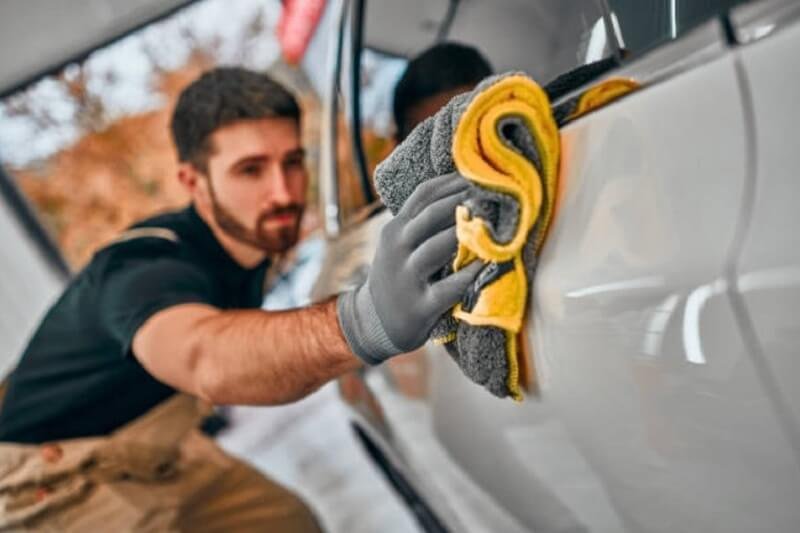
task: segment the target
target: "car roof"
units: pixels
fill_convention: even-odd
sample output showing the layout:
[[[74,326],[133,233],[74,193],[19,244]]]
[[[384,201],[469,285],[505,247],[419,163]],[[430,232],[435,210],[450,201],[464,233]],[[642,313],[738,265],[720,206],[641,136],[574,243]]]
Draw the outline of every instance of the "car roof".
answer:
[[[54,2],[50,0],[3,0],[0,4],[0,95],[8,94],[47,73],[55,70],[67,63],[81,58],[96,48],[123,36],[148,23],[166,16],[195,0],[71,0],[67,2]]]

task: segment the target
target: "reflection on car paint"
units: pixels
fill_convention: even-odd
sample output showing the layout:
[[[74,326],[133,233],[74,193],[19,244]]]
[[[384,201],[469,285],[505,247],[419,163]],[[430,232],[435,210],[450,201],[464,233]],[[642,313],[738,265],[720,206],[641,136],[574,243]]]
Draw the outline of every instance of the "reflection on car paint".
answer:
[[[711,298],[716,295],[723,294],[727,289],[727,283],[722,279],[717,279],[710,283],[702,285],[693,290],[687,298],[684,311],[683,332],[683,343],[687,361],[696,364],[706,364],[706,359],[703,353],[700,329],[700,323],[702,310],[705,303]]]
[[[593,295],[614,292],[630,290],[637,290],[645,288],[656,288],[665,286],[665,280],[660,276],[647,276],[645,277],[637,278],[605,283],[571,290],[565,293],[566,298],[580,298]]]
[[[649,356],[658,356],[662,351],[662,345],[666,329],[680,299],[679,294],[671,294],[663,302],[656,307],[648,321],[642,348],[642,352]]]

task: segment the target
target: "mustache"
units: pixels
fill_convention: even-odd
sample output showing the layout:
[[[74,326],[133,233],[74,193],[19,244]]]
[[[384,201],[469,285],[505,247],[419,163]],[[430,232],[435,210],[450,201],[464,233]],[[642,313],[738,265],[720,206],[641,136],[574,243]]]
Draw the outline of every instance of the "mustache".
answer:
[[[304,210],[304,205],[300,204],[288,204],[264,212],[259,216],[258,221],[259,224],[274,217],[293,214],[293,215],[301,216]]]

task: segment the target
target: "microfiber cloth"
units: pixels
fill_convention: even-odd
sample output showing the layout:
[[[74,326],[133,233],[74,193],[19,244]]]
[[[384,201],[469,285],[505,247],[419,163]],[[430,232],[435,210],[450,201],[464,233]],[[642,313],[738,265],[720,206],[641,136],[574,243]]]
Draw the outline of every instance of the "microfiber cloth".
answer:
[[[559,135],[546,93],[525,74],[513,72],[487,78],[472,91],[455,97],[435,115],[419,125],[375,171],[376,188],[387,206],[395,215],[416,187],[427,179],[457,170],[472,184],[467,198],[455,211],[458,250],[452,264],[443,267],[442,276],[479,259],[486,263],[462,301],[436,325],[431,335],[434,342],[444,344],[466,375],[498,397],[522,398],[520,369],[524,362],[519,356],[519,339],[537,256],[552,216],[559,160]]]

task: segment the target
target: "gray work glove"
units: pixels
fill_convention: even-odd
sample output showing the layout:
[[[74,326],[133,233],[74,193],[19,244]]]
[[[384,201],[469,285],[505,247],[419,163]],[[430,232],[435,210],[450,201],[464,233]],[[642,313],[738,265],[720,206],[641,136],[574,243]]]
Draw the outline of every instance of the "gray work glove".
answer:
[[[481,261],[476,261],[460,271],[438,280],[431,279],[453,258],[457,245],[454,214],[456,206],[466,198],[468,183],[457,172],[428,180],[417,187],[394,218],[383,227],[379,243],[366,282],[354,290],[340,294],[337,303],[339,321],[345,337],[352,351],[368,364],[379,364],[394,355],[414,350],[424,344],[437,320],[460,300],[482,266]]]

